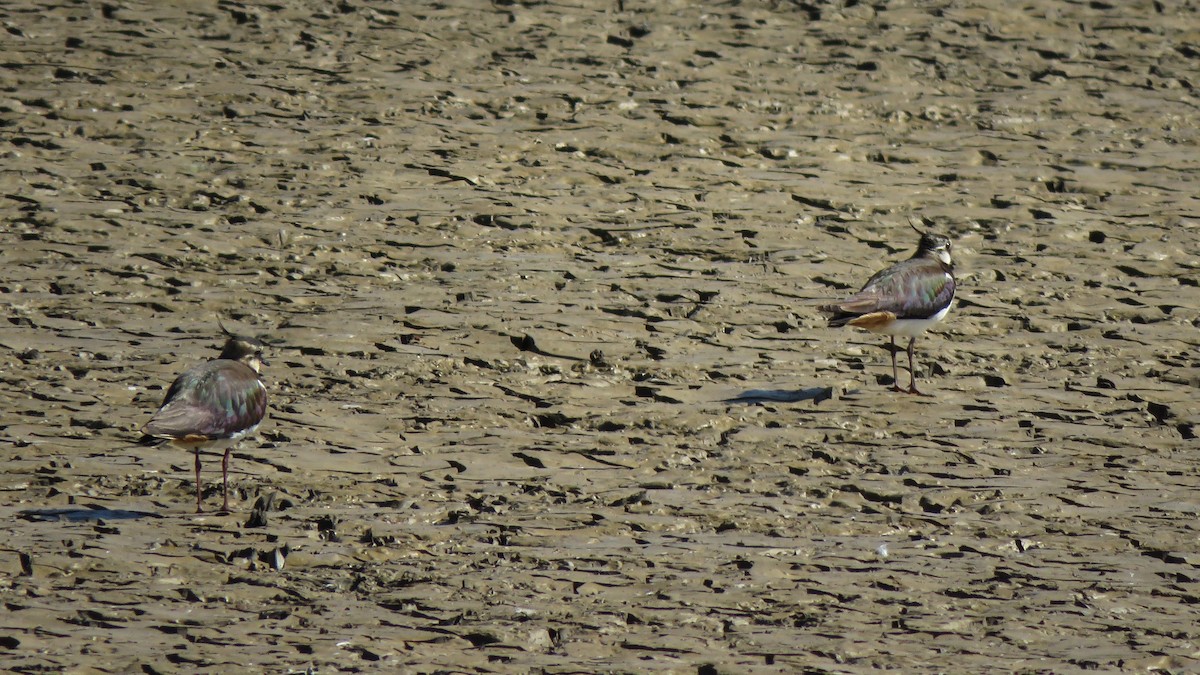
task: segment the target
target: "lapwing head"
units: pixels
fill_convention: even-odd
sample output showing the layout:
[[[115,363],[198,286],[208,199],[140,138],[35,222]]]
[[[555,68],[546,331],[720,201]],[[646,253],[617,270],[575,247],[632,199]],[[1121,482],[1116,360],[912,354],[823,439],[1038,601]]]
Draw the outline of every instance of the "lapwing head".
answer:
[[[230,334],[219,357],[221,359],[241,362],[255,371],[260,372],[263,365],[270,365],[263,357],[263,350],[265,346],[261,341],[253,337],[241,336]]]
[[[918,229],[910,220],[910,225],[921,237],[914,257],[931,257],[937,259],[947,266],[953,267],[951,252],[952,247],[949,238]]]

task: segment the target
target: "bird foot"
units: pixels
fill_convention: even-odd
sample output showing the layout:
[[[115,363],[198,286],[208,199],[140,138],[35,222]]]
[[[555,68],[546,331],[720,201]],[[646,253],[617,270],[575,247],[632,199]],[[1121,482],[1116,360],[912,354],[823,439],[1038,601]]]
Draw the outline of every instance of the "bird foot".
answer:
[[[924,396],[928,397],[933,395],[924,393],[918,390],[915,385],[911,385],[907,392],[908,393],[913,395]]]

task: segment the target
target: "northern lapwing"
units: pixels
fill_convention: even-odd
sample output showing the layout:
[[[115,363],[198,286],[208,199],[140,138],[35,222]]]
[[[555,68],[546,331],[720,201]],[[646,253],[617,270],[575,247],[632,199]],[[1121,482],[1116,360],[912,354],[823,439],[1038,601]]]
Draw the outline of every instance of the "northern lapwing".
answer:
[[[228,467],[232,447],[241,439],[255,431],[267,413],[267,391],[259,376],[265,362],[262,355],[263,343],[254,338],[230,334],[218,358],[194,366],[177,377],[168,390],[160,407],[142,429],[144,444],[166,443],[194,451],[195,461],[197,513],[202,513],[201,463],[200,450],[224,449],[222,464],[223,502],[222,511],[228,512]]]
[[[948,315],[956,290],[950,241],[947,237],[922,231],[910,223],[921,237],[916,251],[912,257],[874,274],[859,292],[848,298],[818,308],[829,316],[828,325],[833,327],[849,325],[890,336],[894,391],[906,391],[899,386],[896,362],[896,336],[909,337],[907,352],[909,357],[910,383],[907,393],[922,394],[915,386],[914,349],[916,337]]]

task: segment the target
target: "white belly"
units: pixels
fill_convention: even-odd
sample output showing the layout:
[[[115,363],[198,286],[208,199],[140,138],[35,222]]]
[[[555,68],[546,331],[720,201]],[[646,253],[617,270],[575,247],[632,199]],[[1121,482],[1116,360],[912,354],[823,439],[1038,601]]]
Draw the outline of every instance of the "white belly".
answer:
[[[174,446],[185,448],[190,450],[198,447],[202,450],[208,451],[215,450],[223,450],[232,447],[244,438],[254,433],[260,425],[256,425],[235,433],[230,438],[223,438],[204,441],[189,441],[178,439],[171,442]]]
[[[873,331],[877,333],[915,338],[943,319],[948,313],[951,306],[949,305],[931,317],[923,319],[898,319],[886,326]]]

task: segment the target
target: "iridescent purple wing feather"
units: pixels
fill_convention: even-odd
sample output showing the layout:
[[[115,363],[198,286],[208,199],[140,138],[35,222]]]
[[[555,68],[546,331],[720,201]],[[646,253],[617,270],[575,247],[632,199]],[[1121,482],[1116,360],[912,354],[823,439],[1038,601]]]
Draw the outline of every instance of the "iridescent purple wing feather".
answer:
[[[236,437],[259,424],[265,416],[267,405],[266,391],[254,370],[238,361],[215,360],[200,365],[180,375],[170,387],[161,407],[142,430],[145,434],[160,438],[190,438],[214,440]]]
[[[851,297],[822,309],[836,313],[830,320],[830,325],[841,325],[858,316],[875,312],[890,312],[898,318],[913,319],[927,319],[945,308],[953,297],[955,288],[953,277],[941,263],[935,260],[913,258],[881,271],[871,277],[861,290]]]

